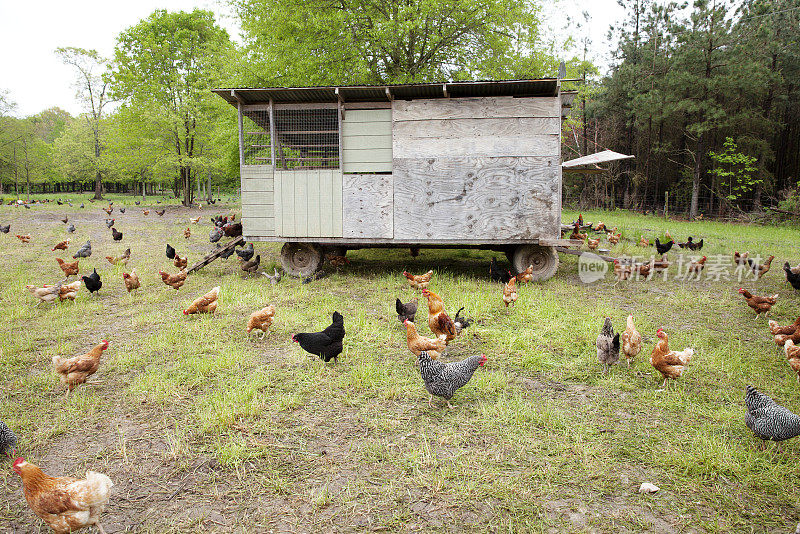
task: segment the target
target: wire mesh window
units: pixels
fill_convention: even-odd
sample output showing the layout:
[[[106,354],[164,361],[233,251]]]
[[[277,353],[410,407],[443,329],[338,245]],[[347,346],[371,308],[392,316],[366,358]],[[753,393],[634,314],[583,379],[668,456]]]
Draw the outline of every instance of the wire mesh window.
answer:
[[[338,110],[334,108],[315,109],[275,109],[275,150],[276,168],[285,169],[339,169],[339,131]]]
[[[243,159],[245,165],[271,165],[271,149],[269,111],[266,110],[262,111],[248,111],[243,118]]]

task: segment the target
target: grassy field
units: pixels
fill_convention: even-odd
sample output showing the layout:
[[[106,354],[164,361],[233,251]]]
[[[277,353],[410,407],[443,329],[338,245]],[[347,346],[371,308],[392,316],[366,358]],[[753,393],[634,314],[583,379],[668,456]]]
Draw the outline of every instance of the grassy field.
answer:
[[[233,259],[217,261],[195,273],[178,292],[162,284],[157,269],[176,271],[163,253],[168,241],[193,263],[208,251],[209,216],[239,210],[231,205],[196,210],[170,205],[165,216],[147,215],[127,197],[128,212],[113,214],[124,241],[113,243],[99,202],[82,209],[51,204],[25,209],[0,206],[0,224],[12,222],[11,234],[0,234],[0,417],[18,433],[21,454],[53,475],[82,475],[88,468],[108,474],[117,485],[103,520],[107,532],[560,532],[791,532],[799,521],[800,475],[797,440],[764,449],[743,424],[743,387],[750,383],[797,412],[800,408],[797,379],[775,347],[763,318],[757,321],[736,290],[742,285],[757,294],[781,294],[772,315],[785,324],[800,316],[800,304],[780,269],[783,262],[800,263],[797,229],[674,221],[619,212],[582,214],[587,221],[603,220],[630,240],[611,248],[611,255],[646,253],[634,243],[642,236],[704,237],[709,258],[738,250],[777,256],[772,269],[761,281],[678,281],[674,266],[668,280],[580,283],[575,256],[562,255],[559,273],[548,282],[522,287],[516,307],[505,310],[499,285],[488,281],[489,252],[425,250],[415,259],[405,251],[374,250],[349,252],[350,265],[310,285],[288,277],[275,287],[263,276],[244,277]],[[444,359],[455,360],[484,351],[490,360],[453,399],[455,409],[431,408],[393,307],[396,295],[405,301],[414,296],[400,272],[435,269],[431,288],[443,297],[450,313],[463,306],[476,323],[451,345]],[[52,245],[65,238],[64,214],[77,226],[69,253],[91,238],[94,254],[81,262],[82,274],[97,266],[105,285],[96,299],[82,291],[75,303],[38,306],[24,286],[61,280]],[[603,376],[593,345],[606,315],[620,331],[631,312],[646,342],[642,353],[630,370],[622,363]],[[19,478],[5,461],[0,474],[0,532],[47,532],[24,502]],[[97,374],[67,399],[50,363],[52,356],[81,354],[103,338],[111,342]],[[326,365],[291,342],[291,333],[324,329],[335,309],[345,316],[345,350],[338,365]],[[648,362],[658,326],[670,334],[670,348],[695,347],[695,357],[685,377],[660,390],[661,378]],[[277,308],[276,321],[265,340],[248,339],[243,328],[250,313],[270,302]],[[111,266],[103,256],[120,254],[129,246],[143,288],[129,296],[122,283],[122,267]],[[222,288],[216,316],[182,316],[185,305],[217,284]],[[279,245],[256,244],[266,271],[278,262]],[[645,480],[662,488],[654,495],[639,495],[636,490]],[[21,246],[14,233],[31,233],[32,243]],[[416,319],[421,334],[428,333],[423,311]]]

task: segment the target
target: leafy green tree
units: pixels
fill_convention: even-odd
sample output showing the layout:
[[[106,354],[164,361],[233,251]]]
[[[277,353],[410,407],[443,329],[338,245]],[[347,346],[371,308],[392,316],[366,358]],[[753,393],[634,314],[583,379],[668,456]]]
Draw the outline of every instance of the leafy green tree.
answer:
[[[533,0],[488,0],[481,2],[462,0],[305,0],[227,0],[241,19],[248,51],[243,82],[261,85],[379,84],[483,78],[530,77],[553,72],[556,66],[548,47],[542,45],[539,33],[539,8]]]
[[[169,147],[170,161],[164,164],[176,169],[186,206],[192,202],[194,175],[208,163],[202,149],[206,146],[220,107],[208,89],[218,86],[233,56],[234,49],[227,32],[216,24],[212,13],[203,10],[170,13],[158,9],[151,16],[118,35],[115,52],[114,91],[128,106],[149,110],[139,117],[149,125],[151,135]]]
[[[100,159],[103,151],[101,126],[105,108],[109,102],[108,94],[109,84],[107,77],[102,76],[106,73],[108,66],[108,61],[99,55],[97,51],[74,47],[62,47],[55,50],[64,63],[73,67],[77,72],[77,95],[82,102],[85,110],[84,119],[92,135],[91,140],[94,158],[98,160],[94,165],[97,170],[95,176],[95,199],[102,199],[102,179]]]

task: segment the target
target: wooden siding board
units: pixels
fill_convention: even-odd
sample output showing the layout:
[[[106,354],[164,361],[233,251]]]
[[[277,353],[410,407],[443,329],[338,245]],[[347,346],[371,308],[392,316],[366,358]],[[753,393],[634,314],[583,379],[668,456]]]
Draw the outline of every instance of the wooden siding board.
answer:
[[[393,180],[391,175],[344,175],[342,188],[343,196],[343,238],[382,238],[391,239],[393,235]]]
[[[394,159],[394,238],[398,240],[480,239],[489,242],[499,239],[531,239],[558,236],[560,231],[560,212],[556,210],[559,203],[559,157],[517,157]]]
[[[411,139],[400,136],[395,136],[393,146],[393,158],[399,159],[463,157],[491,157],[514,156],[558,156],[560,152],[560,137],[556,135],[534,135],[525,137],[467,137],[459,139]]]
[[[505,118],[524,117],[560,117],[561,112],[560,99],[556,97],[540,97],[524,98],[502,97],[472,97],[470,98],[418,100],[407,101],[397,100],[393,101],[392,114],[393,121],[444,119]]]

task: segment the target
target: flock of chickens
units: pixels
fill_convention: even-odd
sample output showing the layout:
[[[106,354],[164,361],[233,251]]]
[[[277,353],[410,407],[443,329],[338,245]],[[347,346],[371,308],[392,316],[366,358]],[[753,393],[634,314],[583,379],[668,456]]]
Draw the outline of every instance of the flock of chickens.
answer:
[[[446,311],[442,297],[428,289],[434,273],[429,271],[420,275],[403,272],[411,288],[420,291],[428,306],[428,327],[434,337],[420,336],[415,321],[419,297],[405,303],[396,299],[397,318],[405,327],[408,348],[414,355],[431,407],[434,396],[443,398],[451,409],[450,399],[488,359],[484,354],[471,356],[461,361],[443,362],[441,358],[450,343],[457,339],[473,322],[461,314],[463,307],[451,318]],[[25,497],[32,510],[58,534],[70,532],[92,525],[104,533],[99,517],[108,501],[112,481],[106,475],[89,471],[83,480],[66,477],[50,477],[35,465],[17,457],[12,468],[22,479]],[[748,385],[745,398],[747,426],[761,439],[779,441],[800,435],[800,418]],[[79,260],[92,256],[92,243],[88,241],[75,252],[72,262],[55,258],[66,279],[53,285],[25,286],[40,302],[74,301],[82,284],[94,295],[103,287],[98,270],[68,284],[69,277],[80,274]],[[596,340],[597,357],[605,372],[623,356],[629,365],[643,351],[643,340],[634,323],[633,316],[628,315],[624,332],[615,334],[611,319],[607,317]],[[331,325],[319,332],[293,334],[292,338],[303,350],[324,360],[337,362],[342,351],[345,332],[343,315],[334,310]],[[53,367],[66,389],[66,395],[99,370],[101,357],[110,344],[104,339],[87,353],[69,358],[53,357]],[[650,357],[650,364],[667,380],[681,378],[694,354],[692,347],[679,351],[669,350],[667,333],[660,327],[656,333],[657,340]],[[769,320],[769,327],[777,345],[783,346],[790,367],[800,375],[800,318],[786,327]],[[490,278],[503,285],[502,300],[507,308],[517,301],[517,285],[531,282],[533,267],[515,275],[502,269],[493,257],[489,267]],[[180,271],[174,274],[158,271],[163,283],[178,291],[187,279],[188,257],[181,257],[169,243],[165,254]],[[654,242],[662,261],[642,266],[614,261],[618,280],[635,270],[646,276],[650,270],[670,264],[664,256],[675,242],[669,237],[668,243]],[[259,331],[263,338],[275,319],[276,307],[269,305],[252,313],[246,322],[246,332]],[[183,311],[185,315],[216,312],[221,291],[219,285],[196,299]],[[240,250],[227,246],[220,255],[225,258],[237,252],[243,272],[255,273],[261,262],[251,243]],[[241,223],[234,223],[234,216],[213,218],[214,227],[208,238],[214,244],[224,236],[235,237],[241,234]],[[748,305],[759,315],[768,313],[779,295],[760,297],[739,289]],[[13,457],[16,452],[17,438],[8,426],[0,420],[0,453]],[[763,265],[755,264],[748,256],[737,252],[733,259],[738,264],[747,263],[759,277],[768,272],[773,256]],[[121,274],[127,292],[137,290],[141,284],[136,269]],[[600,241],[579,233],[585,227],[580,217],[570,237],[586,239],[589,249],[596,249]],[[800,269],[793,269],[785,263],[786,278],[794,288],[800,289]],[[127,265],[132,256],[129,247],[119,256],[105,256],[112,265]],[[122,241],[124,234],[114,227],[115,219],[105,219],[114,241]],[[704,240],[696,242],[691,238],[678,245],[694,251],[702,249]],[[606,235],[611,244],[617,244],[622,236],[615,228]],[[55,244],[52,251],[69,249],[71,239]],[[274,277],[262,272],[275,284],[281,278],[276,269]],[[31,235],[17,235],[21,242],[30,243]],[[327,259],[340,265],[347,262],[337,257]],[[599,223],[592,231],[605,231],[605,225]],[[114,208],[110,205],[103,210],[110,216]],[[188,226],[183,235],[188,239],[192,233]],[[705,260],[704,256],[696,268],[702,270]],[[0,232],[9,233],[7,226],[0,226]],[[201,219],[197,217],[189,220],[195,225]],[[71,224],[66,232],[75,232]]]

